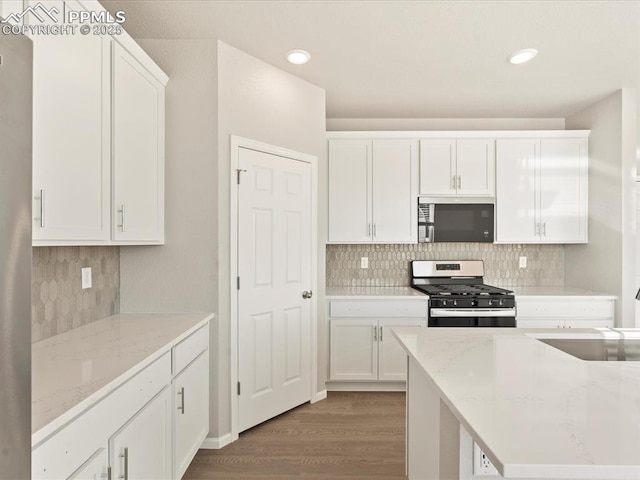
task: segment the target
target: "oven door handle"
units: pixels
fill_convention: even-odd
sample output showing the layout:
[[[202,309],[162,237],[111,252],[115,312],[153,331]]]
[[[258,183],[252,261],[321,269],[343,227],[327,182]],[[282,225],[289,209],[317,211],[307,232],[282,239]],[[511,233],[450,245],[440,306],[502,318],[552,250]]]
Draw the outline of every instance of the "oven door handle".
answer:
[[[430,311],[430,317],[515,317],[515,309],[510,308],[506,309],[454,309],[432,308]]]

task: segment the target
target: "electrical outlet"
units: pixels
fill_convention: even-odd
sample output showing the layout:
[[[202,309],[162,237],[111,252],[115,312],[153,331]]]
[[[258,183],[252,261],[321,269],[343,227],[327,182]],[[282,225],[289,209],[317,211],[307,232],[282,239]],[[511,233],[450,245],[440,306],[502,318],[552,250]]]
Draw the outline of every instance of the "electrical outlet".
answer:
[[[82,289],[87,289],[92,287],[92,276],[91,269],[90,267],[86,267],[81,269],[81,275]]]
[[[525,256],[520,256],[519,259],[519,268],[523,269],[527,267],[527,257]]]
[[[476,443],[474,441],[473,462],[473,475],[479,476],[492,477],[498,477],[499,475],[497,471],[488,458]]]
[[[369,262],[368,257],[361,257],[361,261],[360,266],[362,269],[368,269],[369,267]]]

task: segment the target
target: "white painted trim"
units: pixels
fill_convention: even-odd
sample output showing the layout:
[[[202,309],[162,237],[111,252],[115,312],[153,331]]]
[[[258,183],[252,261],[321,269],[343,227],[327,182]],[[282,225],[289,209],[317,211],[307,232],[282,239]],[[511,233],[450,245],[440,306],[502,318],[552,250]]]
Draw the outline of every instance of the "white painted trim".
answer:
[[[325,399],[327,398],[327,390],[321,390],[323,391],[316,392],[315,396],[312,396],[311,402],[312,404]]]
[[[419,139],[442,138],[543,138],[587,138],[591,130],[501,130],[490,131],[484,130],[480,131],[468,130],[463,131],[327,131],[327,139]]]
[[[318,157],[234,135],[230,135],[230,142],[230,267],[229,285],[235,285],[238,274],[238,194],[237,173],[239,162],[239,148],[244,148],[305,162],[310,163],[311,167],[311,260],[311,291],[318,292],[317,272],[318,234],[317,219],[318,201]],[[231,378],[230,387],[231,423],[231,441],[236,441],[239,437],[239,401],[236,387],[238,380],[238,311],[237,307],[238,291],[232,288],[230,292],[230,340]],[[318,395],[317,386],[318,371],[317,350],[317,294],[311,298],[310,324],[311,378],[310,401],[314,401]]]
[[[366,382],[368,381],[360,382],[334,382],[330,381],[326,383],[327,391],[351,391],[374,392],[382,392],[387,391],[398,392],[402,392],[406,391],[406,382],[390,382],[378,381]]]
[[[200,448],[203,449],[220,449],[229,444],[232,443],[232,435],[229,433],[219,437],[206,437],[203,442]]]

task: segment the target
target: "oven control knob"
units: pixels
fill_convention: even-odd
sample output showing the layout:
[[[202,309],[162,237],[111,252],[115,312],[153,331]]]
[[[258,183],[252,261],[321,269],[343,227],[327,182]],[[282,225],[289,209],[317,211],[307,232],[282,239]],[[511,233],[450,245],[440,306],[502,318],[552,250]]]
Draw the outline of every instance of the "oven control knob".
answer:
[[[447,300],[442,300],[442,306],[447,306]]]
[[[453,302],[454,307],[455,306],[457,306],[457,302],[455,299]]]
[[[500,299],[499,302],[499,306],[502,306],[504,304],[504,300],[502,299]]]
[[[489,299],[488,304],[490,306],[494,305],[493,304],[493,300]]]
[[[477,306],[477,302],[478,304],[477,300],[471,300],[470,304],[473,308],[473,306]]]

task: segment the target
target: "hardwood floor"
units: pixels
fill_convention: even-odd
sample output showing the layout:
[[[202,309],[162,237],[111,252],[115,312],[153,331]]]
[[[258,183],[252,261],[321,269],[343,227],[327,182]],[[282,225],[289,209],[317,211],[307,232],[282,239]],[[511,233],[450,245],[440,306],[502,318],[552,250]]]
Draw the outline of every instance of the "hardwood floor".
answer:
[[[312,405],[306,404],[242,433],[238,441],[220,450],[200,450],[183,478],[187,480],[256,480],[267,479],[290,480],[296,479],[313,480],[405,480],[405,394],[392,392],[361,393],[347,392],[330,392],[327,399]]]

